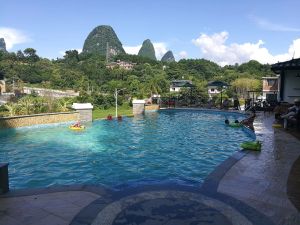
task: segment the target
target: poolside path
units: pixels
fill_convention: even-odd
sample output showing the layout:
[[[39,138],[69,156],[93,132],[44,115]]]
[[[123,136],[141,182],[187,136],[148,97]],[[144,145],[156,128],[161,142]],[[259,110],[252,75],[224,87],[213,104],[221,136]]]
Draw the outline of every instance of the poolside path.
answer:
[[[287,182],[293,163],[300,155],[300,141],[287,133],[279,129],[274,131],[271,125],[274,116],[268,115],[259,115],[255,123],[257,138],[263,142],[263,152],[238,152],[224,162],[209,176],[201,187],[180,186],[172,184],[156,185],[149,185],[126,188],[119,190],[110,190],[100,186],[95,187],[87,186],[73,186],[55,187],[44,189],[17,191],[0,196],[0,225],[36,225],[64,225],[68,224],[75,225],[122,225],[128,224],[158,225],[162,224],[173,225],[199,224],[204,225],[252,225],[268,225],[277,224],[284,225],[300,224],[300,216],[298,211],[289,200],[287,194]]]
[[[263,142],[263,148],[261,153],[253,152],[248,154],[240,160],[228,171],[219,184],[218,188],[218,192],[226,194],[246,203],[267,216],[276,224],[300,224],[300,216],[299,212],[290,201],[287,195],[287,185],[290,172],[293,164],[300,157],[300,140],[289,134],[281,129],[276,129],[272,128],[272,123],[274,119],[273,115],[266,114],[257,118],[255,125],[257,138]]]

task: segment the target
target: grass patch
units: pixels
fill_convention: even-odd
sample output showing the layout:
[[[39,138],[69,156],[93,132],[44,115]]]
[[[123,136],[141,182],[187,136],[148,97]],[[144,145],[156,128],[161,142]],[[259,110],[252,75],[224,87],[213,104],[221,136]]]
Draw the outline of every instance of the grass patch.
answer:
[[[93,110],[93,119],[97,119],[106,118],[109,114],[113,115],[114,118],[115,116],[115,107],[111,107],[113,108],[105,109],[101,109],[95,108],[97,109]],[[123,106],[118,107],[118,115],[125,116],[131,116],[132,114],[132,108],[130,106],[126,105],[121,105]]]

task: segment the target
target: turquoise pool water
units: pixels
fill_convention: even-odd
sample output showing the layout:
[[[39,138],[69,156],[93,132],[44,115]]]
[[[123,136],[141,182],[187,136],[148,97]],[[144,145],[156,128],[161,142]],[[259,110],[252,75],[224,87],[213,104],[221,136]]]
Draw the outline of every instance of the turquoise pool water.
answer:
[[[232,120],[243,118],[238,114],[179,110],[148,113],[144,116],[132,118],[124,118],[122,122],[114,121],[96,121],[89,125],[85,131],[81,132],[69,130],[66,125],[11,129],[0,132],[0,162],[9,162],[10,187],[16,189],[23,188],[42,187],[65,184],[102,184],[112,187],[121,187],[125,185],[134,185],[145,182],[173,182],[193,185],[201,183],[212,170],[229,156],[239,149],[239,144],[245,141],[253,140],[254,137],[239,128],[231,128],[224,125],[225,118]]]

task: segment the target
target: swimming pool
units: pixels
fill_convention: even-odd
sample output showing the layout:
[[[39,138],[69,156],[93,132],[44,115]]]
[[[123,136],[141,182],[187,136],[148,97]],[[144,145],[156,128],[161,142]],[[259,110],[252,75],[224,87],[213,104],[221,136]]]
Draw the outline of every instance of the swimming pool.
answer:
[[[253,136],[239,128],[230,128],[224,124],[225,117],[231,120],[244,118],[241,114],[204,111],[178,110],[166,110],[164,111],[147,113],[143,116],[124,118],[122,122],[102,120],[93,122],[84,132],[72,131],[65,125],[47,126],[1,130],[0,135],[0,162],[9,162],[10,187],[14,189],[38,187],[45,187],[53,185],[72,184],[101,184],[111,187],[120,187],[128,185],[135,185],[140,183],[163,182],[173,182],[194,185],[200,184],[210,172],[230,155],[239,150],[239,144],[245,141],[253,140]]]

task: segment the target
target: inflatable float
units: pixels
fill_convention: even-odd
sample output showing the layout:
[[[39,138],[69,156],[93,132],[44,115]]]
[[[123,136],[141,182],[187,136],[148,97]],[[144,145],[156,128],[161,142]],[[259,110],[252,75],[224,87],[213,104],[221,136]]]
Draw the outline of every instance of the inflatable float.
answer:
[[[231,127],[238,128],[239,127],[241,127],[244,126],[240,123],[229,123],[228,125]]]
[[[83,130],[85,129],[85,126],[82,125],[78,126],[73,125],[69,126],[69,129],[74,130],[78,130],[76,131]]]
[[[255,142],[245,142],[241,144],[241,147],[246,150],[261,151],[261,142],[257,141],[253,141]]]

